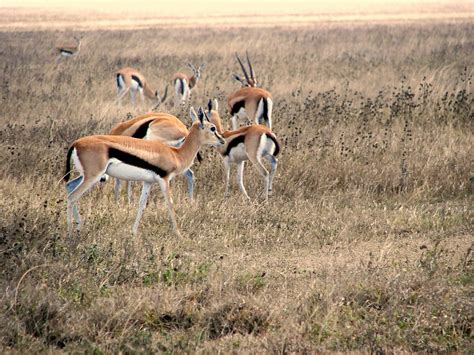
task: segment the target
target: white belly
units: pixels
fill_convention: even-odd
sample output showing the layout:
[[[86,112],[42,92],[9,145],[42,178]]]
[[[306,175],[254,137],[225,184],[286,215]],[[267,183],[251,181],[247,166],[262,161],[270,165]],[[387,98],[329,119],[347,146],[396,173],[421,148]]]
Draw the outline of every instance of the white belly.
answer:
[[[237,163],[243,161],[248,160],[248,157],[245,149],[245,145],[242,143],[240,143],[230,151],[229,156],[230,163],[231,162]]]
[[[120,179],[130,181],[143,181],[152,183],[157,181],[160,177],[152,171],[126,164],[115,159],[111,159],[106,171],[107,175]]]

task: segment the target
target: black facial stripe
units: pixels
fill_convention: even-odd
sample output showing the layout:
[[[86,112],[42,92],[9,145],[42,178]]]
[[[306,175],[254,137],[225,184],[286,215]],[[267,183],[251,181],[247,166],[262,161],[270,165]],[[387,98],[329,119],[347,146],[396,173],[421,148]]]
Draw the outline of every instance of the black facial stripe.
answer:
[[[143,88],[143,85],[141,81],[136,75],[133,75],[131,76],[132,80],[133,80],[137,82],[139,87],[142,88]]]
[[[153,120],[154,119],[152,119],[148,121],[139,126],[138,128],[132,136],[133,138],[137,138],[141,139],[145,137],[147,133],[149,126]]]
[[[231,150],[237,146],[245,141],[245,135],[240,135],[231,140],[227,146],[226,150],[224,154],[226,156],[230,154]]]
[[[231,111],[231,115],[233,115],[240,111],[241,108],[245,108],[245,100],[242,100],[237,102],[232,106]]]
[[[115,148],[109,148],[108,155],[109,153],[109,158],[115,158],[126,164],[130,165],[147,170],[149,170],[155,173],[161,177],[164,177],[169,174],[163,169],[148,162],[134,155]]]

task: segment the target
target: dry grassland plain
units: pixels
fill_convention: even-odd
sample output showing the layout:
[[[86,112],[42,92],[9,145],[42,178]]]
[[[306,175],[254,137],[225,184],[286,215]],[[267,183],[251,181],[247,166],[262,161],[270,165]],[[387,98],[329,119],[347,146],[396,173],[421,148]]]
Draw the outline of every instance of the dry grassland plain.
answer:
[[[197,26],[132,29],[83,28],[79,30],[5,26],[0,33],[0,262],[1,278],[0,347],[3,352],[91,352],[312,353],[318,351],[407,352],[472,351],[473,321],[473,107],[474,29],[472,17],[401,22],[312,23],[301,26],[272,25],[247,27]],[[114,72],[125,65],[139,68],[154,87],[163,90],[176,70],[185,69],[188,62],[207,64],[190,104],[205,105],[209,98],[218,98],[225,126],[230,124],[225,107],[226,96],[239,87],[230,75],[239,70],[232,54],[249,49],[260,83],[274,95],[274,128],[282,147],[273,193],[268,204],[262,202],[263,181],[249,164],[244,179],[252,202],[244,201],[233,181],[231,197],[224,198],[222,159],[211,148],[203,150],[204,162],[195,164],[196,202],[187,201],[185,180],[179,176],[172,184],[175,207],[183,238],[173,235],[161,197],[147,206],[137,237],[130,235],[140,187],[135,185],[134,201],[128,205],[124,191],[119,203],[115,203],[111,181],[94,188],[79,203],[84,222],[83,231],[72,239],[66,238],[65,191],[61,180],[69,144],[81,136],[107,133],[114,124],[147,111],[152,104],[115,106]],[[84,35],[82,50],[76,58],[55,63],[54,44],[75,34]],[[188,108],[175,109],[170,99],[159,109],[172,112],[189,125]],[[2,18],[9,20],[16,13],[9,11]]]

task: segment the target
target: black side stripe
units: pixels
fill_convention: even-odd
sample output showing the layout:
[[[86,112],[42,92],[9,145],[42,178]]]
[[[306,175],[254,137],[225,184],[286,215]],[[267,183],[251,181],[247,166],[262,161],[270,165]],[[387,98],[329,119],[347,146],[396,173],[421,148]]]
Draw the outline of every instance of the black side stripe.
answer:
[[[277,140],[272,135],[266,134],[267,138],[271,139],[275,145],[275,150],[272,155],[275,156],[277,156],[279,154],[280,150],[280,146]]]
[[[232,106],[231,110],[231,114],[232,116],[238,112],[239,112],[241,108],[245,108],[245,100],[242,100],[237,102]]]
[[[72,55],[73,53],[74,52],[67,50],[63,49],[59,50],[61,51],[61,53],[69,54]]]
[[[146,136],[149,126],[153,120],[154,119],[150,119],[150,120],[144,123],[138,127],[138,128],[132,136],[134,138],[142,139]]]
[[[161,177],[165,177],[169,173],[163,169],[148,162],[132,154],[113,148],[109,148],[108,155],[109,153],[109,158],[115,158],[126,164],[130,165],[147,170],[149,170],[155,173]]]
[[[237,146],[245,141],[245,135],[243,134],[241,135],[240,135],[231,140],[228,144],[225,152],[224,155],[227,156],[230,154],[231,150]]]
[[[141,81],[137,76],[133,75],[131,76],[132,80],[133,80],[137,82],[139,87],[142,88],[143,88],[143,85]]]
[[[185,86],[183,79],[177,79],[180,81],[181,95],[184,95],[185,89],[184,84]]]

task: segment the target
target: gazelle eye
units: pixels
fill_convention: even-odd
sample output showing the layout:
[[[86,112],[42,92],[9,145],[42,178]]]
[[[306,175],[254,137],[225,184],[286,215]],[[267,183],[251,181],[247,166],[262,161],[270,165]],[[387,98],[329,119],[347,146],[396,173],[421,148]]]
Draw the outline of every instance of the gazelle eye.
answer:
[[[216,127],[212,126],[210,129],[211,132],[215,132],[216,131]]]

